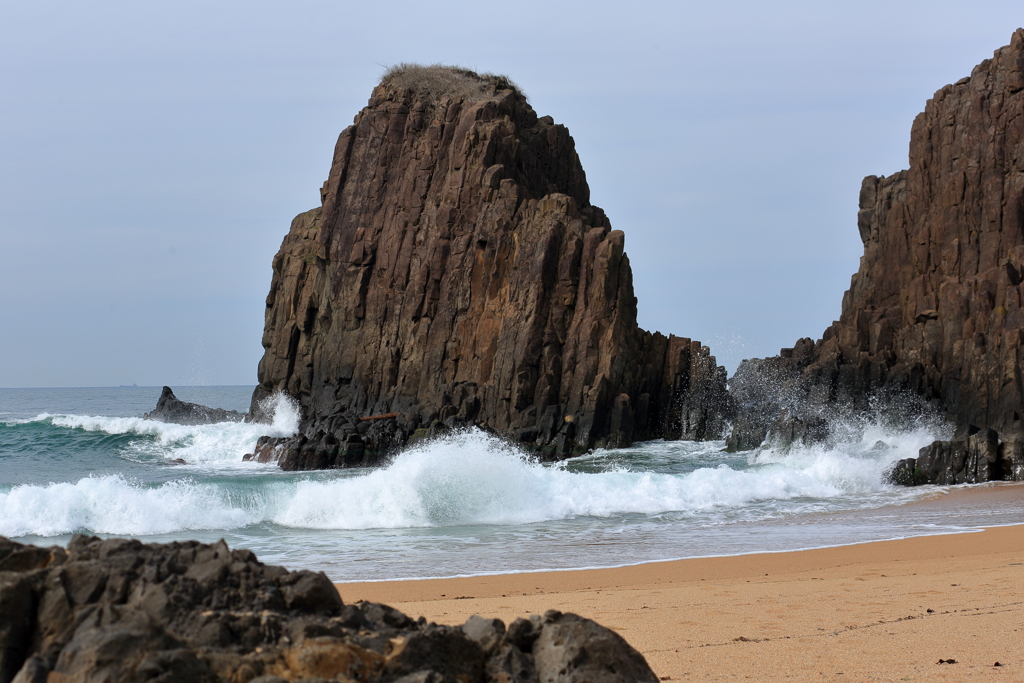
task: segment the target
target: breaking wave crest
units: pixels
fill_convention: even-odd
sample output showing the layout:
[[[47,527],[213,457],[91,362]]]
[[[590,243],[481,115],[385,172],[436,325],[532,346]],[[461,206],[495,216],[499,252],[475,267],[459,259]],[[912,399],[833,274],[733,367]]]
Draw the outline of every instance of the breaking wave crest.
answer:
[[[217,486],[199,485],[187,480],[175,480],[156,487],[148,487],[128,481],[118,474],[101,477],[86,477],[75,483],[55,483],[44,486],[25,485],[16,487],[6,494],[0,492],[0,536],[52,536],[85,531],[99,533],[138,536],[194,530],[239,528],[257,521],[242,505],[235,504]]]
[[[0,536],[57,535],[81,531],[116,534],[145,535],[202,529],[236,529],[263,522],[299,529],[349,529],[513,525],[588,517],[648,516],[695,524],[749,521],[805,512],[875,507],[912,498],[918,493],[885,484],[884,473],[897,459],[911,456],[934,436],[923,431],[892,435],[868,430],[859,442],[840,447],[794,449],[787,453],[720,454],[722,443],[651,442],[634,449],[600,452],[552,466],[536,463],[505,442],[475,430],[417,446],[398,455],[389,466],[374,470],[236,477],[200,483],[187,477],[164,483],[141,483],[119,475],[87,477],[76,482],[17,486],[0,494]],[[81,429],[151,430],[169,445],[190,439],[194,457],[202,457],[204,433],[222,445],[230,441],[228,430],[255,430],[237,438],[238,445],[268,431],[268,427],[234,424],[184,428],[179,437],[178,426],[116,418],[64,418],[60,420]],[[274,429],[283,434],[294,430],[294,414],[275,418]]]

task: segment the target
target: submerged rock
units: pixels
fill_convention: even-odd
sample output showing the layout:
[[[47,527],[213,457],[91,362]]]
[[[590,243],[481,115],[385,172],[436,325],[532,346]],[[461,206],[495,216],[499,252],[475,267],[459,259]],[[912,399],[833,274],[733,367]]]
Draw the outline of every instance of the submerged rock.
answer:
[[[245,415],[236,411],[209,407],[179,400],[174,394],[170,387],[164,386],[160,397],[154,410],[143,415],[144,419],[186,425],[194,425],[213,424],[221,422],[237,422],[242,421]]]
[[[630,263],[624,251],[625,237],[591,201],[586,178],[567,128],[536,115],[521,92],[505,78],[452,68],[404,66],[392,70],[374,90],[369,103],[339,137],[329,177],[321,190],[322,205],[295,218],[274,261],[263,339],[265,349],[250,412],[258,420],[262,400],[281,390],[297,400],[302,412],[301,435],[266,446],[255,458],[280,457],[283,467],[300,469],[375,464],[411,439],[471,424],[516,441],[548,459],[560,459],[598,447],[621,447],[645,438],[708,439],[721,437],[729,407],[724,371],[700,342],[639,330]]]
[[[0,537],[0,683],[108,681],[112,683],[156,680],[168,683],[269,680],[341,680],[359,682],[427,681],[473,683],[517,681],[524,683],[590,681],[594,683],[657,681],[642,656],[612,631],[582,617],[554,612],[513,623],[507,632],[502,621],[473,617],[462,626],[444,626],[413,619],[385,605],[362,602],[346,606],[325,574],[264,565],[248,550],[230,550],[223,541],[211,546],[193,541],[159,544],[76,535],[66,550],[23,545]]]
[[[955,426],[955,438],[924,448],[915,462],[901,464],[893,474],[902,483],[950,483],[1024,478],[1021,448],[1024,401],[1021,361],[1024,351],[1024,126],[1024,30],[1018,29],[1008,45],[977,66],[970,76],[939,90],[915,120],[911,131],[910,168],[887,177],[868,176],[861,186],[857,224],[865,248],[860,267],[843,299],[842,314],[815,343],[807,339],[779,357],[745,362],[734,379],[739,412],[729,444],[734,449],[750,448],[763,441],[805,438],[775,422],[783,411],[796,419],[833,418],[871,410],[873,402],[881,400],[888,411],[911,417],[932,408]]]

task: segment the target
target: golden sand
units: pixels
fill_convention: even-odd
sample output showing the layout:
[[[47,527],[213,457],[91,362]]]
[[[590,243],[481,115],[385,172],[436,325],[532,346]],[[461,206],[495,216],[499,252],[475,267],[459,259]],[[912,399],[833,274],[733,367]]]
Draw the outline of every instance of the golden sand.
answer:
[[[617,631],[639,650],[662,680],[845,681],[933,681],[990,680],[1024,681],[1024,526],[1009,526],[962,534],[922,537],[806,551],[660,562],[622,568],[518,574],[467,578],[338,584],[345,602],[365,600],[387,603],[414,617],[423,616],[438,623],[459,624],[475,613],[504,620],[552,609],[583,615]],[[994,502],[1024,499],[1022,484],[958,490],[939,501],[954,512],[957,504],[983,495]]]

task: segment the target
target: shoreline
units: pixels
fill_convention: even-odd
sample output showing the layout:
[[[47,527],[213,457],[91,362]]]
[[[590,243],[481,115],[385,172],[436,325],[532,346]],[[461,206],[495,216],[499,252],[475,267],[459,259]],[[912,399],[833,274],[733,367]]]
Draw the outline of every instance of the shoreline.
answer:
[[[1000,524],[966,526],[958,531],[943,530],[877,539],[780,550],[757,550],[736,553],[686,556],[662,559],[648,560],[616,565],[605,565],[559,568],[528,569],[519,571],[502,571],[444,576],[415,576],[392,578],[369,581],[359,579],[348,581],[335,581],[333,585],[340,587],[356,584],[378,584],[429,581],[459,580],[491,577],[624,569],[654,564],[725,558],[737,558],[753,555],[767,555],[805,552],[937,536],[954,536],[976,533],[989,529],[1012,526],[1024,525],[1023,521]],[[881,510],[897,510],[903,508],[947,507],[951,504],[962,504],[983,500],[989,504],[1002,501],[1024,501],[1024,482],[1010,482],[1001,481],[938,488],[921,499],[892,505],[855,511],[848,510],[822,514],[821,516],[850,515]]]
[[[961,680],[974,677],[1024,677],[1024,594],[1024,524],[823,548],[665,561],[611,568],[501,574],[454,578],[335,584],[345,602],[364,600],[387,603],[406,613],[440,623],[460,624],[473,614],[510,620],[551,609],[577,613],[616,630],[644,655],[658,676],[670,680],[734,680],[752,676],[758,680],[856,680],[870,675],[876,680]],[[1024,499],[1024,485],[1008,484],[949,490],[910,505],[940,505],[954,509],[983,498],[987,503]],[[938,660],[956,659],[957,664],[938,664]]]

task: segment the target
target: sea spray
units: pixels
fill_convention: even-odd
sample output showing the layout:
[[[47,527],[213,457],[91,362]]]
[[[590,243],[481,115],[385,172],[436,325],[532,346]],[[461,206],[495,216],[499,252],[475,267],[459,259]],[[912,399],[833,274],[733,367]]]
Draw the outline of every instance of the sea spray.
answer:
[[[875,398],[869,411],[848,414],[834,413],[828,417],[828,438],[816,443],[782,442],[777,439],[770,439],[749,454],[751,464],[787,463],[787,466],[815,470],[813,474],[818,479],[843,480],[842,488],[850,492],[867,492],[873,490],[879,478],[886,482],[891,482],[890,472],[899,458],[916,457],[920,450],[937,439],[948,438],[951,427],[930,408],[915,398],[909,399],[899,394],[899,400]]]

